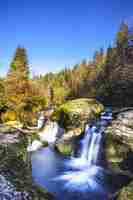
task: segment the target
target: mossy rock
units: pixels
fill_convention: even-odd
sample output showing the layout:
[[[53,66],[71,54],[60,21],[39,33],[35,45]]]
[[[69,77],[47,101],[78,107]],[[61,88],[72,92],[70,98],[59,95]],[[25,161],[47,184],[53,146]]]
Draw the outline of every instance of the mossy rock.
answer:
[[[59,143],[55,145],[55,149],[61,154],[65,156],[69,156],[72,155],[74,147],[73,146],[72,142],[59,142]]]
[[[53,196],[48,193],[47,190],[44,189],[37,186],[33,183],[31,171],[30,157],[28,155],[26,150],[27,148],[28,143],[28,139],[27,136],[21,135],[18,143],[8,144],[6,146],[2,145],[0,145],[0,161],[1,159],[0,166],[0,173],[4,175],[9,182],[15,187],[17,191],[23,192],[26,191],[29,195],[29,199],[36,200],[52,200],[54,199]]]
[[[127,145],[123,144],[121,140],[118,140],[118,138],[116,138],[114,134],[110,134],[108,133],[110,132],[106,133],[104,140],[105,141],[105,145],[104,149],[105,153],[105,157],[107,162],[112,169],[119,169],[119,167],[120,163],[121,163],[126,159],[127,155],[130,150],[130,149]]]
[[[22,128],[23,126],[23,124],[18,121],[14,120],[10,121],[7,121],[5,124],[6,126],[11,127],[18,128]]]
[[[133,200],[133,180],[130,184],[122,188],[118,196],[118,200]]]
[[[4,124],[0,125],[0,133],[6,133],[4,134],[9,133],[15,133],[16,132],[16,128],[11,127],[6,125],[7,124]]]
[[[82,98],[78,99],[77,99],[69,101],[62,105],[58,108],[55,111],[52,116],[52,120],[54,120],[58,122],[61,127],[63,127],[68,130],[79,127],[84,127],[84,124],[89,120],[95,119],[104,109],[103,105],[94,99]]]

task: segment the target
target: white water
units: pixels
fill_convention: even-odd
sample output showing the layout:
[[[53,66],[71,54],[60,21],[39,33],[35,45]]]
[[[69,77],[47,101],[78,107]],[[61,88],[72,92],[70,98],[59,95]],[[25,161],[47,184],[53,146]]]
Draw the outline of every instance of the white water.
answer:
[[[99,146],[98,140],[99,141],[98,139],[100,135],[101,134],[96,135],[98,134],[94,133],[92,135],[90,147],[88,154],[88,165],[95,164],[97,163],[94,163],[94,157],[97,157],[97,152],[95,151],[96,147],[96,143],[98,143],[97,146]]]
[[[39,140],[35,140],[30,144],[28,145],[27,150],[28,152],[32,152],[40,149],[43,145]]]
[[[80,155],[78,158],[74,157],[69,159],[70,158],[65,158],[61,157],[55,152],[51,148],[47,148],[39,152],[37,156],[34,153],[35,159],[34,156],[32,161],[33,167],[33,173],[34,177],[39,184],[47,187],[48,190],[54,194],[56,194],[58,198],[56,199],[65,200],[75,200],[73,199],[82,200],[103,200],[107,199],[108,191],[109,193],[108,186],[104,182],[104,178],[109,172],[100,166],[100,156],[102,144],[102,136],[105,129],[107,125],[111,119],[111,113],[106,113],[106,111],[97,122],[91,124],[90,126],[88,123],[85,129],[85,134],[81,142]],[[48,156],[44,156],[44,153],[48,153]],[[40,172],[40,168],[42,169]],[[65,193],[65,195],[61,194]]]
[[[60,180],[64,180],[67,182],[66,185],[67,187],[72,188],[72,185],[77,191],[80,186],[85,189],[85,184],[88,187],[97,186],[98,183],[96,182],[95,177],[99,172],[102,168],[100,166],[100,158],[101,150],[102,136],[105,129],[109,122],[111,121],[112,117],[112,113],[108,111],[108,112],[103,113],[98,121],[91,125],[87,124],[85,128],[85,133],[84,137],[81,141],[81,152],[80,157],[76,158],[71,158],[71,160],[65,164],[73,169],[73,170],[69,171],[65,174],[58,177],[56,178]],[[76,170],[75,172],[74,170],[75,168]]]
[[[63,129],[59,127],[59,125],[55,122],[47,122],[49,123],[45,124],[45,126],[43,130],[38,133],[39,136],[41,141],[47,141],[49,143],[55,143],[55,141],[56,141],[59,134],[62,135],[64,131]]]
[[[102,137],[102,136],[101,132],[97,132],[96,126],[91,127],[91,128],[87,126],[85,130],[85,136],[82,141],[82,146],[81,157],[79,157],[83,160],[84,159],[87,161],[88,165],[96,164],[98,159],[99,149],[100,151],[100,145]]]
[[[40,115],[40,116],[37,122],[37,129],[41,129],[43,127],[45,119],[44,117],[44,113],[42,112]]]
[[[81,150],[81,154],[80,159],[83,160],[83,159],[86,160],[88,166],[93,165],[97,165],[98,163],[98,162],[100,151],[102,136],[104,130],[106,126],[111,119],[112,117],[112,113],[110,112],[106,112],[102,114],[100,120],[93,125],[89,126],[90,125],[86,125],[85,131],[85,135],[81,142],[82,145]]]

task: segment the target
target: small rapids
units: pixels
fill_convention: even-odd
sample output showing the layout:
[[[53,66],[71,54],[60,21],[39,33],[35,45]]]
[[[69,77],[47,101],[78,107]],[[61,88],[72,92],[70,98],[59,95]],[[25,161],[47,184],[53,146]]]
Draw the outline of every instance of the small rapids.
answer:
[[[67,166],[71,167],[72,170],[68,171],[62,175],[54,179],[55,180],[66,180],[65,187],[70,188],[72,189],[70,190],[76,190],[85,191],[89,189],[93,190],[97,190],[101,192],[104,192],[105,188],[102,187],[101,182],[99,184],[98,181],[97,174],[101,174],[106,172],[101,168],[99,164],[100,158],[100,152],[102,137],[104,130],[112,118],[112,113],[109,108],[105,113],[102,114],[100,119],[96,122],[95,123],[90,125],[86,125],[84,138],[81,141],[81,152],[79,157],[77,158],[72,158],[68,161],[66,163]]]
[[[102,167],[101,163],[102,157],[102,146],[104,130],[111,121],[112,119],[112,114],[111,109],[107,109],[101,116],[97,121],[91,123],[86,125],[85,129],[85,133],[83,138],[80,142],[80,152],[78,157],[64,157],[60,155],[51,148],[49,147],[45,148],[33,153],[31,158],[32,160],[32,172],[34,180],[36,183],[48,189],[48,191],[52,193],[59,200],[106,200],[110,194],[114,192],[115,188],[113,188],[112,181],[109,181],[112,175],[110,171]]]

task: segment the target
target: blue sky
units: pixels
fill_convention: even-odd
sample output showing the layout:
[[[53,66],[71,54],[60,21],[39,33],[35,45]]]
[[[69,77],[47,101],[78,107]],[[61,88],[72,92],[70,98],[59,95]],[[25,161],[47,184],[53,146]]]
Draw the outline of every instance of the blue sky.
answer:
[[[124,20],[131,19],[133,12],[133,1],[131,0],[80,0],[2,0],[0,7],[0,76],[6,73],[15,50],[18,45],[24,46],[27,50],[29,59],[29,63],[33,73],[36,74],[42,74],[51,71],[55,72],[66,66],[70,66],[79,62],[84,58],[91,59],[95,51],[101,47],[105,48],[114,41],[115,35],[119,28],[121,21]]]

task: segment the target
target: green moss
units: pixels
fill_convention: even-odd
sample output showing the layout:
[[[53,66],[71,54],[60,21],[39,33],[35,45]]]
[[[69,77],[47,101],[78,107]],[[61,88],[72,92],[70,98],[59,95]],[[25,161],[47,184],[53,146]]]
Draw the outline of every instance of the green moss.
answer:
[[[67,129],[71,129],[73,127],[79,127],[83,125],[83,123],[86,123],[88,119],[89,120],[96,118],[100,113],[101,112],[103,111],[104,107],[98,102],[94,99],[82,98],[78,99],[76,99],[68,102],[62,105],[58,108],[55,111],[52,116],[52,120],[53,120],[57,121],[60,125]]]
[[[0,148],[0,169],[1,173],[3,173],[7,180],[8,180],[15,186],[17,190],[23,192],[23,191],[27,191],[29,193],[30,197],[30,199],[35,200],[49,200],[53,199],[52,196],[49,195],[46,190],[34,185],[32,178],[31,171],[30,159],[29,161],[28,156],[26,149],[28,144],[28,140],[26,136],[21,136],[20,138],[20,142],[18,143],[11,144],[4,146],[1,145]]]
[[[128,145],[124,144],[123,143],[122,139],[118,138],[112,130],[110,127],[108,130],[109,131],[105,133],[104,137],[105,145],[104,149],[105,153],[105,157],[108,163],[110,168],[118,170],[119,169],[120,171],[120,166],[122,162],[126,159],[128,154],[130,151],[130,147]]]
[[[61,143],[57,145],[56,146],[57,151],[63,155],[68,156],[70,156],[72,154],[73,150],[73,146],[70,142],[69,144],[67,143],[68,144],[62,143]]]
[[[8,133],[12,133],[16,132],[16,129],[12,127],[5,125],[1,125],[0,129],[0,133],[6,133],[4,134]]]
[[[119,200],[133,200],[133,180],[130,184],[122,188],[119,194],[118,199]]]

